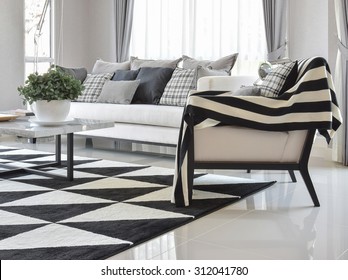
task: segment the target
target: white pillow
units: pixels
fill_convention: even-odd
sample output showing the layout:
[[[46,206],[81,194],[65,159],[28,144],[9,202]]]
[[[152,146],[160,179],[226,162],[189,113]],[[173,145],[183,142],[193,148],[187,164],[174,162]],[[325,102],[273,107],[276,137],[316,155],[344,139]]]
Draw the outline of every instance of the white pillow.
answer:
[[[121,63],[107,62],[100,59],[98,59],[95,63],[92,70],[92,74],[109,73],[115,72],[117,70],[130,70],[130,61],[123,62]]]
[[[110,80],[105,83],[103,87],[102,91],[99,97],[96,102],[99,103],[104,103],[125,104],[130,104],[132,100],[136,90],[140,84],[140,80],[128,81],[112,81]]]

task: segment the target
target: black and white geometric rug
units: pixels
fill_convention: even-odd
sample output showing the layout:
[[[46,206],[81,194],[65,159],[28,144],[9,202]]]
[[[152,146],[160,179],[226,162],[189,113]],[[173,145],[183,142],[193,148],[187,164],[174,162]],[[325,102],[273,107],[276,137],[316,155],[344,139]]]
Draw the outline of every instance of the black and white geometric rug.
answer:
[[[190,207],[178,208],[170,202],[172,188],[173,170],[169,169],[81,157],[75,157],[74,181],[70,182],[63,178],[51,178],[48,173],[66,175],[66,169],[44,168],[46,174],[40,175],[26,171],[20,171],[10,175],[0,174],[0,259],[105,259],[131,247],[162,234],[265,188],[271,186],[274,182],[257,183],[252,180],[207,174],[197,175],[195,181],[194,202]],[[27,167],[54,160],[54,156],[51,153],[0,146],[0,165]]]

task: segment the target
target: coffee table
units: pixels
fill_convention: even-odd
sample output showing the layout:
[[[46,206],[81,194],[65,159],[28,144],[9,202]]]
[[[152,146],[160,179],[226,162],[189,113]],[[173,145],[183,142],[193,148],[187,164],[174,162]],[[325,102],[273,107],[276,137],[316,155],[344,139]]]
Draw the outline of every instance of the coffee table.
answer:
[[[71,181],[73,180],[74,157],[74,133],[90,130],[106,128],[114,126],[114,122],[110,121],[93,120],[85,119],[74,119],[68,122],[65,122],[61,124],[53,123],[38,124],[33,122],[27,117],[20,117],[16,119],[8,121],[0,122],[0,134],[12,135],[29,138],[51,137],[55,136],[55,161],[52,163],[34,166],[36,167],[59,166],[61,165],[61,149],[62,145],[61,140],[61,135],[67,135],[67,179]],[[0,172],[1,174],[19,171],[18,169]],[[24,167],[19,169],[25,169]]]

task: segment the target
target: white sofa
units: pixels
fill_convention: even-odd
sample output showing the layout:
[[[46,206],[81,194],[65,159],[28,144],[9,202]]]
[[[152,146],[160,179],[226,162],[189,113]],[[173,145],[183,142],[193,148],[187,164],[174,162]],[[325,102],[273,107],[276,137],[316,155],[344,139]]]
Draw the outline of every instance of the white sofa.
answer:
[[[118,104],[90,103],[72,102],[69,117],[106,120],[111,120],[115,122],[115,126],[111,128],[102,129],[87,131],[79,134],[87,137],[96,138],[105,138],[115,140],[122,140],[168,146],[176,146],[177,143],[181,119],[183,112],[183,107],[141,104],[132,104],[128,105]]]
[[[92,103],[72,102],[69,117],[72,118],[98,119],[103,120],[111,120],[115,122],[115,126],[112,128],[94,130],[78,133],[89,138],[103,138],[115,140],[123,140],[142,143],[170,146],[176,146],[178,142],[178,136],[184,107],[174,106],[139,104],[132,104],[128,105],[120,104]],[[197,90],[236,90],[242,85],[251,85],[257,78],[250,76],[210,76],[199,79],[197,85]]]

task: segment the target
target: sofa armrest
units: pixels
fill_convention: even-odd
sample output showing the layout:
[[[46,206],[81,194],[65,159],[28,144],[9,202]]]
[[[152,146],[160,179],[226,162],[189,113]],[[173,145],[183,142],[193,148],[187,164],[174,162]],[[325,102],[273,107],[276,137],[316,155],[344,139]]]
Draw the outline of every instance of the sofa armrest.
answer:
[[[258,77],[254,76],[248,76],[240,75],[238,76],[206,76],[199,79],[197,85],[197,90],[202,91],[208,90],[229,91],[234,91],[238,89],[242,86],[252,86],[255,81],[256,81]]]

